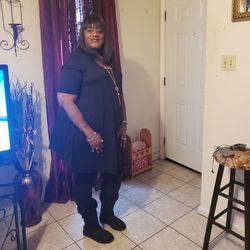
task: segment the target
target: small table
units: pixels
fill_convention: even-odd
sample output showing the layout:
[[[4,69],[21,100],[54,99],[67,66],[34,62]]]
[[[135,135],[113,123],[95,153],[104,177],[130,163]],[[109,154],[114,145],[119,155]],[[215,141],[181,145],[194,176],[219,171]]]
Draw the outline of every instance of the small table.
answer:
[[[0,223],[5,223],[7,220],[7,218],[11,218],[9,223],[7,223],[7,231],[5,237],[3,238],[3,242],[1,242],[0,249],[2,250],[6,243],[7,239],[11,239],[9,240],[14,241],[16,240],[18,250],[27,250],[26,232],[25,225],[24,209],[23,208],[22,199],[18,199],[17,194],[16,184],[17,183],[14,182],[10,183],[0,184]],[[8,205],[10,202],[11,208],[14,211],[9,215],[7,212],[7,207],[5,207],[4,202],[5,201],[9,201]],[[19,224],[19,220],[18,203],[20,208],[21,224],[21,231],[20,233]],[[14,223],[14,227],[13,229],[13,225]],[[22,236],[22,241],[21,239]]]
[[[202,249],[204,250],[208,249],[211,232],[213,224],[221,228],[225,231],[244,241],[245,241],[245,249],[248,250],[250,249],[250,188],[250,149],[246,148],[245,150],[233,150],[233,155],[229,156],[223,156],[220,150],[216,150],[213,154],[213,158],[219,163],[219,167],[214,188],[208,219],[205,236],[203,247]],[[245,237],[243,237],[231,229],[231,217],[233,209],[244,214],[245,220]],[[229,200],[227,208],[215,216],[215,212],[218,198],[219,195]],[[244,202],[237,199],[233,197],[234,191],[234,184],[244,187]],[[222,187],[220,187],[224,169],[226,167],[230,167],[230,182]],[[235,180],[235,171],[238,169],[244,170],[244,183],[241,183]],[[215,221],[225,213],[227,213],[226,225],[224,226]],[[244,206],[244,210],[241,209],[233,205],[233,203],[237,203]],[[228,195],[222,192],[229,187],[229,193]]]

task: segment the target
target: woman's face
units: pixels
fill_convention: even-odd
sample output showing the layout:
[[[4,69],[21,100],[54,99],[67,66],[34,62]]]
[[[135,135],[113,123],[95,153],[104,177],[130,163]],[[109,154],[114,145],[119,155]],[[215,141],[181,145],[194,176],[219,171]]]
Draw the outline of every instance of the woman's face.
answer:
[[[103,45],[104,39],[104,33],[102,29],[98,28],[93,24],[92,25],[84,30],[84,39],[85,45],[93,49],[98,49]]]

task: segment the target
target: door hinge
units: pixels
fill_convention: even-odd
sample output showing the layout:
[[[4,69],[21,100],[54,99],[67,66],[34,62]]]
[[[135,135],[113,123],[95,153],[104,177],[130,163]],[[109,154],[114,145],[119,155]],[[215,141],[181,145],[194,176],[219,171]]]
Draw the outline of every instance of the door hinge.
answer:
[[[166,142],[165,137],[163,137],[163,144],[165,147]]]
[[[164,11],[164,19],[166,22],[167,18],[167,11]]]
[[[166,77],[164,77],[163,81],[163,85],[166,86]]]

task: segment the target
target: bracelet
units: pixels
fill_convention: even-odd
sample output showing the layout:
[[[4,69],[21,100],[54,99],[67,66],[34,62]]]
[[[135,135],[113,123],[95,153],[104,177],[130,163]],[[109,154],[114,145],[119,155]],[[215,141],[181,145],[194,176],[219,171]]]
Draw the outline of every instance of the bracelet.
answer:
[[[127,121],[125,120],[122,121],[123,124],[127,124]]]
[[[91,137],[87,137],[86,140],[89,142],[91,142],[95,140],[97,135],[97,134],[95,131],[94,133]]]

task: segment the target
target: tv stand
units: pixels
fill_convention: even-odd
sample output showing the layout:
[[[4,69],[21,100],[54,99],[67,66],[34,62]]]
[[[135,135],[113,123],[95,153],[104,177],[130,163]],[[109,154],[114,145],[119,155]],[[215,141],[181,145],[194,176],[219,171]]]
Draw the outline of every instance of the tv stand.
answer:
[[[23,208],[22,199],[19,199],[18,203],[18,195],[15,182],[10,183],[0,184],[0,221],[1,227],[4,231],[3,238],[0,238],[0,248],[1,250],[5,247],[12,242],[16,241],[17,249],[20,250],[27,250],[26,232],[25,225],[24,209]],[[20,212],[20,220],[19,220],[19,210]]]

